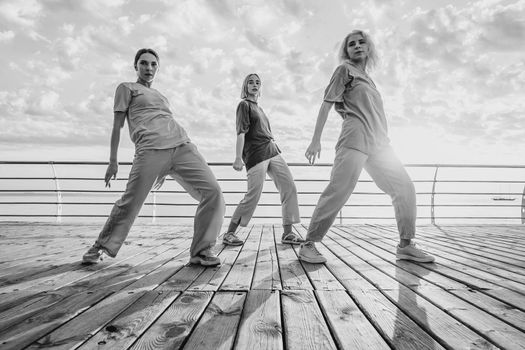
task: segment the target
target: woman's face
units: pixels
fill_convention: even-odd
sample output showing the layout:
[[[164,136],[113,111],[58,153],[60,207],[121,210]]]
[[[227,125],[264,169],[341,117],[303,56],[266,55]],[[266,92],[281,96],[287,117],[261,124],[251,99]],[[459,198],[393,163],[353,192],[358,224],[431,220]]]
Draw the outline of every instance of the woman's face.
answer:
[[[347,44],[347,55],[350,60],[355,62],[364,60],[367,58],[369,50],[369,46],[364,37],[360,34],[354,34],[348,37]]]
[[[137,62],[136,69],[138,77],[142,80],[146,82],[151,82],[153,81],[158,70],[158,63],[157,59],[153,54],[149,53],[143,53],[139,58]]]
[[[248,79],[246,87],[246,91],[249,96],[258,96],[260,91],[261,83],[260,79],[255,75],[251,75]]]

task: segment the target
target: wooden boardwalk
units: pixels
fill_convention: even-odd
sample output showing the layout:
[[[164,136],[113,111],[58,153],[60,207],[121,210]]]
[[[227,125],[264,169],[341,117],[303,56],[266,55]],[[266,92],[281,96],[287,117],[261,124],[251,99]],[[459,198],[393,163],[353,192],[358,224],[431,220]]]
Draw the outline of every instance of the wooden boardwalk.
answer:
[[[329,259],[323,266],[299,262],[297,258],[298,248],[280,243],[281,225],[255,225],[239,231],[246,244],[240,247],[226,247],[219,243],[215,248],[224,264],[209,269],[187,264],[192,228],[188,226],[135,226],[117,258],[107,258],[98,265],[84,266],[78,260],[98,235],[99,225],[69,225],[0,223],[0,349],[230,349],[512,349],[525,349],[525,225],[439,226],[418,226],[418,243],[436,256],[436,264],[424,264],[396,261],[394,256],[397,235],[395,227],[378,225],[334,226],[318,249]],[[305,236],[305,227],[297,226],[299,233]]]

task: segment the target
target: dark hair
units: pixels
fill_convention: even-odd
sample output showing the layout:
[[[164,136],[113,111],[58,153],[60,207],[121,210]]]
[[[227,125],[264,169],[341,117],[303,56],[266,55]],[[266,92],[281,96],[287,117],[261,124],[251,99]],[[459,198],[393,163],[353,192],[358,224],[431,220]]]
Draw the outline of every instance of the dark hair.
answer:
[[[136,69],[138,61],[141,55],[145,53],[149,53],[155,56],[158,62],[160,62],[159,56],[158,55],[153,49],[147,48],[143,48],[138,50],[135,56],[134,62],[134,66]]]

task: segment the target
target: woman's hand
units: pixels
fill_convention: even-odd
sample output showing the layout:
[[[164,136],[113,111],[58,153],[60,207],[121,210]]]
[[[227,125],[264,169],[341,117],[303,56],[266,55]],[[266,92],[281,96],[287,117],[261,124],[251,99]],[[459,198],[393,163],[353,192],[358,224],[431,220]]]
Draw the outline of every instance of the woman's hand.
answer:
[[[110,184],[110,180],[113,179],[113,180],[116,179],[116,175],[118,171],[118,162],[110,162],[107,168],[105,176],[105,187],[111,187]]]
[[[238,171],[241,171],[243,169],[244,165],[244,164],[241,158],[237,157],[233,163],[233,168]]]
[[[318,159],[319,157],[320,159],[321,145],[320,141],[314,140],[312,140],[305,153],[305,155],[311,165],[315,164],[316,155]]]

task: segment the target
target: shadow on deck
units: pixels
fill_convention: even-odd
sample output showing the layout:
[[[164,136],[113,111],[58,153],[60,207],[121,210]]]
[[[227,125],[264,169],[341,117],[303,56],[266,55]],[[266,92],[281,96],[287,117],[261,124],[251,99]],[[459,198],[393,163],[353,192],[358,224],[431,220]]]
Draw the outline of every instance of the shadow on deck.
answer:
[[[213,269],[188,264],[192,226],[142,225],[133,228],[118,257],[90,266],[80,264],[79,258],[93,242],[101,227],[93,225],[67,225],[0,223],[0,349],[44,348],[63,349],[306,349],[525,349],[525,226],[516,225],[446,226],[419,226],[417,242],[437,258],[434,264],[420,264],[394,260],[398,230],[389,225],[335,225],[318,248],[329,261],[324,265],[314,265],[297,260],[298,247],[280,244],[281,225],[255,225],[238,232],[245,244],[239,247],[228,247],[218,244],[215,248],[223,264]],[[305,228],[298,225],[296,229],[304,238]]]

